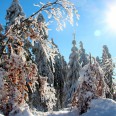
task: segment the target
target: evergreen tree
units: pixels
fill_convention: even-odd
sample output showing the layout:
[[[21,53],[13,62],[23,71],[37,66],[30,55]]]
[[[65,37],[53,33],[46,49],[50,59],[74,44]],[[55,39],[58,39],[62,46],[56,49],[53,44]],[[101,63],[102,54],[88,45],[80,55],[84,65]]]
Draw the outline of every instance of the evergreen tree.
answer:
[[[77,87],[77,84],[79,76],[80,65],[78,61],[78,50],[76,46],[75,33],[74,35],[74,40],[72,42],[73,46],[71,50],[72,52],[69,57],[70,61],[69,62],[68,72],[67,77],[65,88],[66,90],[65,89],[66,93],[66,102],[65,100],[66,104],[65,102],[66,105],[70,103],[73,95]]]
[[[112,98],[113,88],[112,89],[113,81],[112,83],[113,75],[114,65],[112,59],[111,54],[110,54],[107,46],[105,44],[103,47],[102,61],[102,68],[105,74],[105,80],[110,89],[110,91],[108,92],[106,97],[111,98]]]
[[[35,56],[35,61],[38,67],[39,74],[44,77],[48,77],[48,83],[53,86],[54,82],[54,77],[53,73],[49,64],[49,62],[46,55],[45,56],[45,52],[42,46],[41,47],[41,43],[37,42],[36,44],[35,42],[33,49],[33,53]]]
[[[1,56],[5,46],[4,44],[5,38],[4,34],[2,34],[3,30],[3,28],[1,24],[0,25],[0,56]],[[5,51],[4,50],[4,52],[5,52]]]
[[[83,49],[83,44],[81,40],[80,42],[80,46],[79,53],[79,63],[80,63],[82,67],[88,63],[87,55],[86,55],[84,47]]]
[[[55,105],[56,101],[55,95],[55,91],[53,87],[54,87],[54,66],[53,61],[54,63],[54,57],[51,55],[56,54],[55,51],[57,51],[52,49],[53,45],[54,46],[48,39],[47,31],[47,27],[45,26],[45,22],[44,18],[42,14],[39,14],[37,18],[37,20],[38,24],[43,25],[42,30],[41,28],[40,35],[41,35],[43,40],[42,43],[38,40],[39,41],[34,42],[34,47],[33,45],[32,50],[34,57],[35,63],[37,64],[38,70],[39,76],[40,74],[39,78],[38,83],[39,81],[39,87],[37,84],[36,88],[44,88],[44,85],[41,84],[42,80],[44,81],[43,78],[46,78],[46,84],[47,82],[46,90],[48,86],[48,90],[49,89],[48,91],[44,91],[44,98],[43,100],[43,95],[40,94],[42,94],[41,91],[36,90],[35,94],[32,99],[33,99],[33,105],[39,110],[46,111],[51,109],[50,107],[49,109],[50,103],[54,105]],[[50,95],[55,97],[46,98],[47,92],[49,91],[50,93]],[[48,102],[49,100],[49,104],[48,106]],[[43,46],[43,42],[44,44],[44,46]],[[53,110],[53,105],[52,108]],[[49,47],[50,45],[51,47]]]
[[[96,58],[96,60],[99,64],[101,67],[102,62],[100,58],[99,57],[98,55]]]
[[[8,21],[7,24],[10,25],[14,24],[17,17],[20,17],[20,19],[23,19],[25,15],[23,12],[23,11],[20,5],[18,0],[13,0],[12,4],[11,5],[8,9],[7,11],[6,20]]]
[[[41,77],[43,76],[39,77],[38,81],[39,83],[39,87],[37,84],[36,87],[36,91],[34,93],[32,98],[33,106],[34,107],[39,111],[45,111],[43,112],[48,111],[52,111],[53,110],[55,105],[56,105],[56,100],[57,100],[55,95],[56,93],[54,87],[51,87],[47,81],[47,77]]]
[[[64,102],[65,98],[63,88],[64,88],[64,84],[66,80],[65,81],[67,74],[67,65],[66,61],[65,61],[63,56],[61,56],[61,53],[60,55],[57,45],[53,42],[53,38],[52,41],[52,42],[55,46],[56,47],[52,49],[57,49],[56,55],[57,54],[55,57],[54,70],[55,70],[54,73],[54,86],[56,90],[56,94],[57,100],[56,108],[57,110],[64,107]]]
[[[73,97],[72,105],[75,106],[77,106],[79,113],[80,114],[82,114],[86,112],[89,107],[91,100],[94,99],[101,97],[105,97],[106,87],[106,85],[104,79],[104,74],[98,63],[95,60],[92,64],[91,60],[90,63],[86,65],[82,68],[80,72],[80,76],[78,80],[78,86],[76,92]]]

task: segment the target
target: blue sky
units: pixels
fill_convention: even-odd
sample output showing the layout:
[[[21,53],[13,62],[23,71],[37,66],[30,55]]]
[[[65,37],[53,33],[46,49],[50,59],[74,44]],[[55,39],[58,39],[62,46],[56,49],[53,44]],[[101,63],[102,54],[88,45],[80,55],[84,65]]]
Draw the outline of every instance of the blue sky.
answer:
[[[106,22],[107,17],[106,14],[108,14],[110,10],[109,7],[113,5],[116,6],[116,0],[71,0],[76,6],[78,10],[80,16],[80,20],[78,22],[78,27],[76,26],[71,26],[70,24],[66,23],[66,27],[63,31],[57,32],[56,29],[56,25],[55,23],[48,27],[52,29],[53,30],[49,31],[49,38],[54,38],[55,43],[59,46],[59,49],[62,55],[65,57],[66,61],[70,60],[69,59],[69,54],[71,53],[72,41],[73,37],[72,34],[76,29],[76,34],[77,48],[79,45],[79,41],[81,41],[83,42],[86,53],[90,53],[94,56],[100,56],[101,58],[102,52],[102,47],[103,45],[107,45],[112,56],[112,57],[116,57],[116,30],[111,29],[109,26],[108,22]],[[33,13],[38,10],[38,8],[33,6],[33,3],[38,3],[40,0],[19,0],[22,7],[27,17],[31,15]],[[12,1],[13,0],[1,0],[0,3],[0,24],[1,22],[4,26],[5,24],[5,20],[6,10],[10,5]],[[47,0],[41,0],[43,1],[49,1]]]

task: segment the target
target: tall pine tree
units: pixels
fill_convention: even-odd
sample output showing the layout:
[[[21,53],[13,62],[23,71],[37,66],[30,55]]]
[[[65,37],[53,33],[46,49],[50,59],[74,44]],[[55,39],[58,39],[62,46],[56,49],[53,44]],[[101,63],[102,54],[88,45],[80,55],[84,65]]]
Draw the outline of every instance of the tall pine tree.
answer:
[[[99,64],[101,67],[102,63],[102,62],[100,58],[99,57],[98,55],[96,58],[96,60]]]
[[[63,88],[64,90],[64,84],[66,83],[67,69],[68,67],[66,62],[64,58],[60,53],[58,49],[57,45],[54,46],[56,47],[52,49],[57,49],[56,55],[57,54],[55,57],[54,68],[55,72],[54,73],[54,86],[56,90],[56,94],[57,100],[56,108],[57,110],[63,108],[64,106],[64,102],[65,98]],[[52,39],[53,44],[55,44],[53,41]]]
[[[37,21],[39,25],[43,25],[42,30],[41,28],[40,35],[41,35],[43,40],[42,42],[39,40],[35,42],[34,41],[34,46],[32,47],[32,51],[34,56],[34,60],[37,65],[38,69],[38,71],[39,75],[40,75],[38,80],[39,84],[39,85],[40,86],[36,85],[37,90],[36,88],[35,94],[32,99],[33,99],[33,105],[39,110],[45,111],[52,110],[53,110],[53,106],[51,105],[49,104],[51,104],[55,105],[56,101],[55,95],[54,82],[54,63],[53,65],[54,60],[54,56],[50,55],[53,54],[55,54],[55,50],[52,49],[52,48],[54,45],[48,40],[48,36],[47,32],[48,30],[45,24],[45,20],[42,14],[39,14],[37,18]],[[46,90],[43,89],[46,88]],[[48,98],[46,97],[49,96]],[[50,108],[48,107],[51,106]],[[42,92],[43,90],[43,94]],[[48,49],[45,49],[46,48]]]
[[[73,46],[71,50],[72,52],[69,57],[69,62],[68,66],[69,64],[68,69],[67,77],[66,84],[66,88],[65,86],[66,90],[65,89],[66,92],[66,102],[65,103],[66,105],[70,103],[73,95],[76,90],[79,76],[80,65],[78,59],[79,61],[78,56],[79,58],[78,54],[78,50],[76,46],[75,33],[74,34],[74,40],[72,42]]]
[[[82,67],[88,63],[87,54],[85,52],[85,48],[84,50],[82,41],[80,41],[80,45],[79,54],[79,63],[80,63]]]
[[[23,12],[22,7],[20,5],[18,0],[13,0],[13,1],[10,7],[8,8],[6,17],[7,23],[7,25],[11,25],[14,24],[17,17],[20,17],[20,19],[23,19],[25,15]]]
[[[109,50],[107,46],[105,44],[103,47],[102,60],[102,68],[105,74],[105,80],[110,89],[110,91],[106,94],[107,96],[105,97],[112,98],[113,88],[112,89],[113,81],[112,83],[113,75],[114,66],[111,55],[109,52]]]

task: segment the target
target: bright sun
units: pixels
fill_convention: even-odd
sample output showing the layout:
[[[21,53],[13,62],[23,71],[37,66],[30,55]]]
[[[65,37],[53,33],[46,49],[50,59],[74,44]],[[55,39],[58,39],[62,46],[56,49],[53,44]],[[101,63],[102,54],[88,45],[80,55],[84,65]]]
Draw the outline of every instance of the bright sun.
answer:
[[[106,15],[106,22],[108,26],[108,27],[111,31],[116,32],[116,5],[110,5],[108,8]]]

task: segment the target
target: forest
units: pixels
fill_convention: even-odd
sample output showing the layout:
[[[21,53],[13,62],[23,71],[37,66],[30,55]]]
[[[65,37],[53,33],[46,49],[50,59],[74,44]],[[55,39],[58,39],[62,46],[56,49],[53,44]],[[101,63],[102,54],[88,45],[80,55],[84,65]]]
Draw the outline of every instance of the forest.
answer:
[[[48,0],[44,4],[42,1],[35,5],[39,10],[28,17],[27,18],[25,14],[19,0],[12,0],[10,5],[6,12],[6,17],[3,18],[6,20],[6,25],[4,26],[0,23],[0,116],[116,116],[116,92],[115,69],[115,63],[107,45],[103,45],[102,52],[102,57],[97,56],[97,57],[92,56],[91,52],[87,54],[82,40],[78,44],[76,40],[76,35],[75,30],[72,37],[73,39],[71,44],[72,44],[71,52],[69,56],[69,62],[67,62],[64,56],[60,52],[58,45],[54,41],[54,39],[48,39],[49,35],[49,30],[48,25],[51,25],[52,21],[57,23],[56,31],[65,30],[66,21],[72,25],[76,25],[78,21],[80,16],[79,15],[78,10],[73,3],[69,0]],[[46,23],[46,15],[49,20]],[[75,24],[74,20],[77,21]],[[76,46],[79,45],[79,47]]]

